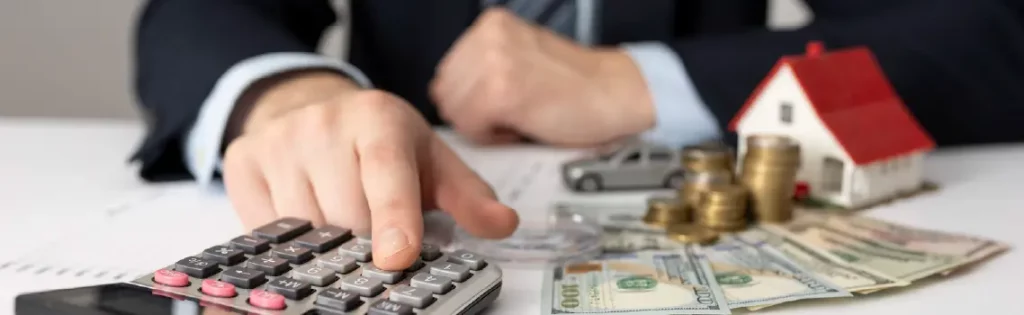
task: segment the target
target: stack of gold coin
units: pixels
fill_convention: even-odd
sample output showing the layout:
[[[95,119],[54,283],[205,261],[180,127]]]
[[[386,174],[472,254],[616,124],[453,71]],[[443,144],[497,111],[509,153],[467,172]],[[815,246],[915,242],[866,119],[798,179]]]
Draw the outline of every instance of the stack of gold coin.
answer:
[[[678,199],[674,198],[655,196],[647,199],[648,210],[643,219],[646,223],[657,227],[666,228],[674,224],[687,223],[692,221],[692,214]]]
[[[719,231],[737,231],[747,227],[747,208],[749,195],[747,189],[743,185],[735,184],[713,186],[703,192],[701,200],[694,213],[695,222],[704,227]]]
[[[795,139],[786,136],[772,135],[755,135],[746,138],[746,152],[743,157],[740,174],[740,182],[749,190],[751,199],[750,206],[755,220],[762,222],[779,223],[789,221],[793,214],[793,203],[792,198],[795,188],[796,176],[800,166],[800,145]]]
[[[698,205],[702,197],[702,193],[712,186],[733,184],[733,173],[728,170],[714,170],[716,171],[692,172],[685,173],[684,182],[679,193],[679,198],[682,202],[684,206],[690,209],[695,209]]]
[[[711,142],[707,142],[696,145],[687,146],[683,148],[682,157],[683,168],[688,172],[699,172],[733,170],[734,166],[733,159],[733,153],[731,149],[723,144]]]
[[[677,224],[667,227],[666,232],[671,239],[683,243],[693,243],[705,245],[715,242],[718,238],[719,234],[717,231],[695,224]]]

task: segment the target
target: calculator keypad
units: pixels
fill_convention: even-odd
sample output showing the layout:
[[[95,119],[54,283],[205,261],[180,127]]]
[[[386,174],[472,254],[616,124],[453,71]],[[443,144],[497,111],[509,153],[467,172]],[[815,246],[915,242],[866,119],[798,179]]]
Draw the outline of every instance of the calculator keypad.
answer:
[[[307,221],[287,217],[253,230],[252,235],[243,235],[205,249],[193,256],[185,257],[166,268],[140,278],[135,282],[177,294],[200,298],[213,298],[217,303],[255,310],[278,310],[281,315],[332,314],[400,314],[435,315],[466,311],[460,308],[478,304],[484,295],[477,290],[491,290],[500,282],[501,272],[474,253],[466,251],[444,252],[437,246],[423,243],[419,258],[405,270],[393,271],[380,269],[373,264],[371,239],[354,236],[351,230],[328,225],[315,228]]]

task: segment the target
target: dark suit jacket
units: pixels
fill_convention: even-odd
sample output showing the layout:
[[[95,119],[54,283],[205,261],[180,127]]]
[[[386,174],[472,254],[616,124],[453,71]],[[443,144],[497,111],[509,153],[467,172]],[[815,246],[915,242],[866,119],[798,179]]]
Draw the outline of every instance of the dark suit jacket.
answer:
[[[655,40],[667,43],[682,57],[699,92],[723,128],[781,55],[801,53],[809,40],[822,40],[830,48],[865,44],[873,50],[887,75],[912,111],[940,145],[1024,140],[1024,0],[806,0],[816,19],[811,25],[794,31],[772,32],[766,29],[767,0],[603,0],[600,44]],[[242,59],[270,52],[314,50],[325,28],[337,20],[327,0],[149,0],[140,16],[137,34],[135,88],[151,129],[134,158],[142,164],[141,175],[144,179],[158,181],[190,178],[183,164],[181,143],[217,79],[231,66]],[[426,91],[436,64],[452,43],[480,12],[479,0],[352,0],[350,61],[366,73],[377,87],[396,93],[418,107],[433,124],[441,123]]]

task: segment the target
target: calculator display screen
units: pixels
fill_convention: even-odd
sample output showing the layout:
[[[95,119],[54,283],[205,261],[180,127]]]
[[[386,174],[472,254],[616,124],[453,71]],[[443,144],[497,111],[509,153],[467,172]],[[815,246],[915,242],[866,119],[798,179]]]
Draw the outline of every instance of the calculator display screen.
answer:
[[[54,291],[31,294],[19,297],[16,303],[17,314],[51,314],[55,315],[64,314],[109,314],[130,315],[139,314],[168,315],[203,315],[240,314],[240,311],[234,311],[219,307],[205,307],[197,300],[180,297],[175,298],[161,295],[149,289],[123,284],[105,285]]]

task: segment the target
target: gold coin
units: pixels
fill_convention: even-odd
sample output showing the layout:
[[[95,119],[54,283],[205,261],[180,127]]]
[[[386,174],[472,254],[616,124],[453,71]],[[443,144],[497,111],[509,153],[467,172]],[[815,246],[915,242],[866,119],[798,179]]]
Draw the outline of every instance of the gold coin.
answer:
[[[713,230],[697,225],[689,224],[676,224],[668,227],[666,231],[670,238],[683,243],[693,243],[705,245],[712,243],[718,239],[718,233]]]
[[[691,220],[691,214],[688,208],[683,207],[680,201],[674,198],[658,197],[652,197],[647,200],[648,206],[648,211],[642,220],[647,224],[658,227],[665,227],[672,224],[687,222]]]

